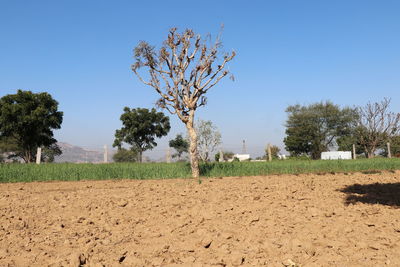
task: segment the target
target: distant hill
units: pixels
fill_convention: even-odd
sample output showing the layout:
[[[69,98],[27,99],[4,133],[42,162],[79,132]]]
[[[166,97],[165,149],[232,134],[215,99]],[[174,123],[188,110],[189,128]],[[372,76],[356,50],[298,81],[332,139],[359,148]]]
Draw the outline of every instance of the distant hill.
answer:
[[[80,147],[63,142],[57,142],[58,145],[62,151],[62,153],[60,156],[56,156],[54,162],[59,163],[67,162],[74,163],[104,163],[104,152],[102,149],[96,150],[91,150]],[[163,162],[165,158],[160,158],[156,160],[152,160],[149,156],[143,155],[143,162]],[[112,156],[118,151],[108,148],[108,162],[113,162]],[[6,159],[8,153],[0,154],[4,158],[7,163],[12,161]],[[22,162],[24,161],[21,159],[16,159]]]
[[[58,144],[62,151],[62,155],[55,157],[55,162],[62,162],[85,163],[102,163],[104,159],[104,151],[88,150],[81,147],[72,145],[67,143],[59,142],[56,144]],[[108,157],[108,161],[111,162],[114,151],[109,150]]]

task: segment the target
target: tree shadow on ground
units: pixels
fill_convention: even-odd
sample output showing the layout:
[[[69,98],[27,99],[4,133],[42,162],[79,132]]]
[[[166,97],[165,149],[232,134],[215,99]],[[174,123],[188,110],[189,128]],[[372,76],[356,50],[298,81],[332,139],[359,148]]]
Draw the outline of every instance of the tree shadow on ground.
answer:
[[[354,204],[358,202],[369,204],[378,204],[392,206],[396,207],[400,207],[400,183],[376,183],[372,184],[354,184],[346,187],[340,190],[342,192],[347,194],[345,201],[346,204]]]

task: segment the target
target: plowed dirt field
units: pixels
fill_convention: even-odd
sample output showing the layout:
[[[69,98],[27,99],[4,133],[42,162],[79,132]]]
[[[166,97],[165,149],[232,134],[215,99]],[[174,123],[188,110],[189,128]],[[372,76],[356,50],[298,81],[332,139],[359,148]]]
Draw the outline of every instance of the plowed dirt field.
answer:
[[[369,174],[358,173],[354,174],[278,175],[262,177],[252,177],[204,179],[201,184],[192,179],[91,181],[0,184],[0,266],[235,266],[239,265],[248,266],[400,266],[400,171]]]

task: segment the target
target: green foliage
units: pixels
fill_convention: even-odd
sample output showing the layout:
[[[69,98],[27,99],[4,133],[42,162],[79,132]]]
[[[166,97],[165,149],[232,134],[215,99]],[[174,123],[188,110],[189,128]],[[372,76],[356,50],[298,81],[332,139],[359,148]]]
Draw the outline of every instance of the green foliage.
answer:
[[[138,157],[138,152],[134,150],[130,149],[130,150],[122,148],[121,149],[117,149],[119,150],[113,155],[113,158],[114,162],[136,162]]]
[[[354,127],[350,132],[348,135],[342,136],[338,138],[337,139],[338,150],[341,151],[352,151],[353,149],[353,143],[355,146],[357,155],[363,154],[367,153],[366,152],[363,146],[360,142],[360,135],[364,135],[364,131],[362,127]]]
[[[189,148],[189,142],[181,136],[183,135],[181,134],[179,134],[175,137],[176,138],[169,141],[169,147],[173,148],[177,151],[176,152],[173,156],[174,157],[178,157],[178,160],[180,160],[183,153],[187,153]]]
[[[5,137],[0,136],[0,153],[11,152],[15,151],[14,152],[19,150],[18,146],[15,139],[10,137]]]
[[[14,147],[14,156],[21,157],[26,162],[34,162],[37,147],[43,147],[47,148],[58,142],[53,136],[53,129],[60,129],[63,117],[63,113],[58,110],[58,102],[53,99],[50,94],[45,92],[41,93],[34,93],[27,91],[18,90],[16,94],[11,94],[4,96],[0,99],[0,137]]]
[[[55,156],[58,156],[62,154],[62,151],[60,147],[56,144],[53,144],[48,147],[43,148],[42,150],[41,161],[49,163],[54,162]]]
[[[358,113],[355,109],[347,108],[342,108],[330,102],[323,102],[305,106],[296,105],[288,107],[286,111],[289,115],[286,124],[286,136],[284,140],[286,150],[295,156],[304,154],[309,155],[314,159],[320,158],[321,152],[326,151],[335,145],[337,139],[343,136],[349,135],[354,127],[358,117]]]
[[[156,137],[160,138],[163,136],[167,135],[170,129],[169,117],[164,115],[162,112],[157,112],[154,108],[150,111],[145,108],[141,108],[131,109],[125,106],[123,113],[120,118],[123,124],[122,128],[116,131],[115,136],[114,147],[122,148],[122,144],[125,143],[129,144],[133,150],[138,151],[139,161],[142,162],[142,152],[151,149],[158,145],[155,141]]]
[[[38,181],[61,180],[84,180],[125,179],[156,179],[179,178],[187,178],[191,177],[190,164],[178,162],[176,163],[121,163],[99,164],[81,164],[63,163],[43,164],[39,165],[33,164],[3,164],[0,168],[0,182],[23,182]],[[267,162],[236,162],[214,163],[204,163],[200,165],[201,175],[205,177],[244,176],[250,176],[278,174],[319,173],[337,172],[341,173],[346,172],[387,170],[400,170],[400,158],[394,158],[390,159],[384,158],[375,158],[373,159],[341,160],[287,160]]]

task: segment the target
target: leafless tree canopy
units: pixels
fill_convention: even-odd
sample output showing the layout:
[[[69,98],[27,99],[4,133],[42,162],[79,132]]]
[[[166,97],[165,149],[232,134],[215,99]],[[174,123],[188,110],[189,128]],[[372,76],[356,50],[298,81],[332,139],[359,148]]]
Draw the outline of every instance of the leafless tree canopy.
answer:
[[[195,35],[193,31],[188,29],[182,33],[177,33],[176,28],[172,28],[169,33],[167,38],[160,50],[156,52],[155,48],[146,42],[142,41],[134,50],[136,62],[132,67],[133,72],[137,75],[142,82],[154,88],[161,96],[157,103],[157,105],[168,110],[171,114],[177,114],[184,123],[188,122],[190,110],[196,110],[198,107],[206,104],[206,98],[204,94],[230,72],[225,69],[225,64],[234,58],[235,52],[224,54],[222,57],[222,62],[217,63],[221,44],[219,36],[213,45],[208,45],[208,40],[202,40],[200,35]],[[138,71],[143,67],[148,67],[149,74],[146,80]]]
[[[194,118],[196,109],[201,106],[205,105],[207,100],[205,94],[223,78],[228,75],[229,71],[225,69],[227,63],[234,58],[236,52],[226,53],[221,55],[220,51],[221,47],[220,35],[213,44],[210,38],[202,40],[200,35],[195,35],[193,31],[188,29],[182,33],[178,33],[174,27],[169,32],[168,36],[166,40],[158,51],[146,42],[142,41],[134,50],[136,62],[132,67],[133,71],[143,83],[152,87],[157,91],[160,97],[156,104],[160,107],[166,109],[172,114],[176,114],[186,126],[190,139],[190,146],[189,151],[191,158],[192,177],[199,177],[198,152],[198,146],[197,135],[194,126]],[[144,76],[139,72],[143,68],[149,72]]]
[[[211,155],[221,143],[221,135],[216,126],[213,125],[211,121],[207,121],[199,120],[196,124],[196,131],[198,135],[198,149],[199,155],[202,161],[206,162],[211,160]]]
[[[367,152],[369,157],[373,157],[373,154],[379,145],[386,140],[390,140],[390,138],[394,136],[399,134],[400,128],[400,113],[394,113],[389,111],[390,99],[384,98],[384,100],[380,102],[373,103],[369,103],[364,107],[359,108],[359,128],[361,133],[359,135],[360,142],[364,147]]]

